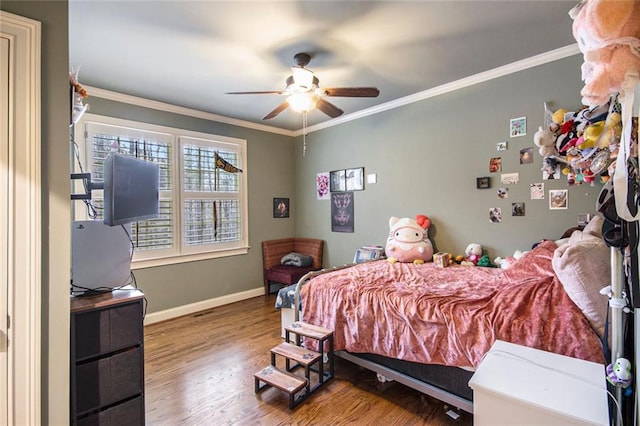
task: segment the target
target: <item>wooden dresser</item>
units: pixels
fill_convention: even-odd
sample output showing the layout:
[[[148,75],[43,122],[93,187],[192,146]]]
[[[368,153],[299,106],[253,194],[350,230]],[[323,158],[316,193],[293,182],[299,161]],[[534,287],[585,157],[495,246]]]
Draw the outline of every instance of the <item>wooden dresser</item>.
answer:
[[[144,425],[144,361],[143,330],[144,294],[136,289],[126,289],[90,296],[71,296],[71,304],[70,392],[70,424],[75,425],[119,425]]]

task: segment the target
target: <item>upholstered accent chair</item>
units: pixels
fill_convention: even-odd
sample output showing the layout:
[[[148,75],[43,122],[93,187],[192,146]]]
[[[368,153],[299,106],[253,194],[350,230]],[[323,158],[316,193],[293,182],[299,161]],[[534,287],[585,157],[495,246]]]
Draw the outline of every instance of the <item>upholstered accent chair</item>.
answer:
[[[318,270],[322,268],[324,241],[319,239],[305,238],[283,238],[285,239],[270,240],[262,242],[263,265],[264,289],[266,296],[270,294],[270,286],[272,282],[282,284],[286,286],[297,283],[307,272]],[[310,266],[281,265],[282,258],[289,253],[297,253],[311,257],[314,260]]]

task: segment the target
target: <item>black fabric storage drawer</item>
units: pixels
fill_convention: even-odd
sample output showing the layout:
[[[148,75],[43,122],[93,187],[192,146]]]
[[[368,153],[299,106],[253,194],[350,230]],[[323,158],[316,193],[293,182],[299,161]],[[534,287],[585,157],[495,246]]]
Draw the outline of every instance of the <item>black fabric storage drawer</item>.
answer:
[[[142,366],[141,368],[142,356],[140,348],[136,348],[105,358],[83,364],[77,366],[76,386],[77,392],[77,411],[80,413],[106,406],[136,395],[142,392],[143,387]]]
[[[78,426],[136,426],[144,423],[144,401],[142,397],[138,397],[132,400],[100,412],[78,420]]]

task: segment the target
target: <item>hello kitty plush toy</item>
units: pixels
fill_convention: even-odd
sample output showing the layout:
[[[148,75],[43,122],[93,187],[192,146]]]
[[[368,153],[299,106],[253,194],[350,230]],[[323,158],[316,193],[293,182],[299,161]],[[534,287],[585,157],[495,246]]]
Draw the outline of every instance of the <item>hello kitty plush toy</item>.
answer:
[[[428,237],[428,229],[431,223],[429,218],[424,215],[418,215],[415,220],[410,218],[406,218],[390,217],[389,222],[390,231],[385,249],[387,260],[391,263],[400,262],[407,263],[422,264],[432,260],[433,256],[433,247],[431,242]]]

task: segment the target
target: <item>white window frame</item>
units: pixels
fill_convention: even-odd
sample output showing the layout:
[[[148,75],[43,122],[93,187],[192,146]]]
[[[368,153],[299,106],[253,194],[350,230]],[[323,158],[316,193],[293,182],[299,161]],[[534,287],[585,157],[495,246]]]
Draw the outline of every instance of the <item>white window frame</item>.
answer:
[[[76,141],[85,172],[91,172],[91,142],[86,128],[110,128],[117,127],[123,136],[144,137],[145,134],[171,144],[173,169],[171,198],[174,223],[173,227],[172,247],[167,249],[142,250],[134,252],[131,267],[135,269],[194,261],[244,254],[248,253],[248,204],[246,158],[246,140],[139,122],[85,113],[76,125],[75,132]],[[185,246],[182,236],[183,225],[182,221],[183,201],[187,198],[183,186],[183,144],[198,144],[212,147],[219,147],[237,152],[239,162],[238,167],[243,170],[239,177],[239,200],[240,218],[239,241],[234,243],[218,243],[201,246]],[[80,202],[76,200],[74,207],[74,216],[76,220],[88,220],[87,211]],[[74,158],[74,171],[79,172],[78,165]],[[75,192],[83,192],[77,182]],[[161,192],[159,197],[167,199],[167,193]]]

